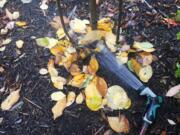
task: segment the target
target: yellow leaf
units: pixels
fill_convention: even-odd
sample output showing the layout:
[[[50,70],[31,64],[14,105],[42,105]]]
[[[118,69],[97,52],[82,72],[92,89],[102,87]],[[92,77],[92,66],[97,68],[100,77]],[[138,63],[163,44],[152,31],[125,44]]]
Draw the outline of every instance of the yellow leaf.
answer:
[[[86,104],[90,110],[95,111],[100,110],[98,109],[102,108],[102,100],[103,102],[102,97],[97,89],[96,85],[93,83],[91,83],[86,87],[85,92],[86,100]]]
[[[152,69],[153,68],[149,65],[142,67],[140,70],[138,75],[141,81],[142,80],[144,82],[148,82],[150,78],[151,78],[153,73]]]
[[[62,100],[62,99],[66,97],[66,96],[63,92],[59,91],[57,92],[55,92],[51,94],[51,100],[56,101]]]
[[[98,72],[99,66],[99,65],[95,57],[96,56],[92,56],[88,66],[87,68],[89,73],[93,75],[96,74],[97,70]]]
[[[54,120],[62,115],[64,110],[66,107],[66,97],[64,97],[64,98],[56,102],[57,103],[53,106],[52,111]]]
[[[142,50],[146,52],[152,52],[156,50],[154,49],[152,44],[148,42],[134,42],[133,46],[134,48]]]
[[[85,80],[86,80],[87,76],[87,75],[82,73],[80,74],[79,74],[73,77],[73,78],[69,83],[69,85],[80,88]]]
[[[81,73],[81,71],[78,65],[76,64],[72,64],[70,68],[69,69],[70,74],[73,76],[77,75]]]
[[[67,101],[66,106],[71,106],[69,105],[73,104],[74,100],[75,102],[76,94],[72,91],[68,93],[67,97]]]
[[[56,33],[58,37],[58,39],[61,39],[67,35],[65,34],[63,28],[59,28],[57,32]]]
[[[107,99],[107,103],[108,107],[109,107],[115,110],[123,109],[127,109],[129,108],[131,104],[130,105],[130,100],[127,95],[123,88],[117,85],[116,85],[109,87],[108,90],[106,97]]]
[[[20,96],[19,94],[20,90],[21,89],[17,89],[16,91],[11,92],[9,96],[1,103],[1,109],[4,110],[10,110],[13,105],[19,100]]]
[[[27,25],[27,22],[23,21],[17,21],[16,24],[18,27],[23,27]]]
[[[51,76],[51,79],[55,88],[60,89],[60,90],[63,89],[63,88],[66,83],[66,79],[60,76]]]
[[[84,98],[83,94],[81,93],[80,92],[76,98],[76,104],[81,104],[83,102]]]
[[[112,32],[108,32],[105,37],[105,41],[107,45],[107,47],[112,51],[110,52],[114,52],[118,49],[115,47],[116,43],[116,37]]]
[[[138,75],[141,68],[142,68],[141,64],[137,62],[137,60],[133,58],[132,60],[131,58],[131,66],[134,72]]]
[[[95,31],[91,31],[89,32],[79,40],[79,44],[84,45],[86,45],[95,42],[93,41],[98,41],[99,40],[103,38],[101,37],[104,37],[106,33],[106,32],[98,30],[93,30]]]
[[[108,118],[108,122],[110,126],[115,132],[122,133],[128,133],[130,129],[129,125],[129,121],[128,120],[124,115],[120,115],[119,117],[110,117],[110,116],[106,118]]]
[[[110,32],[108,31],[112,31],[113,26],[114,28],[113,20],[112,22],[110,18],[102,18],[102,19],[98,21],[98,29],[106,31]]]
[[[71,20],[69,24],[71,29],[75,32],[78,33],[86,33],[87,29],[86,23],[87,24],[89,24],[89,21],[87,20],[81,20],[77,18],[73,19],[75,20]]]
[[[55,69],[54,64],[54,60],[52,59],[50,59],[48,63],[48,71],[51,77],[52,76],[58,76],[58,71]]]
[[[50,50],[52,54],[56,56],[56,55],[63,54],[64,54],[64,53],[66,50],[71,44],[68,40],[62,40],[58,41],[57,45],[51,48]]]
[[[126,63],[127,63],[128,59],[128,53],[126,52],[120,52],[116,54],[116,57],[119,62],[123,64]]]
[[[80,58],[83,59],[87,58],[87,56],[89,56],[91,52],[90,51],[88,48],[83,48],[85,49],[80,49],[79,54]]]

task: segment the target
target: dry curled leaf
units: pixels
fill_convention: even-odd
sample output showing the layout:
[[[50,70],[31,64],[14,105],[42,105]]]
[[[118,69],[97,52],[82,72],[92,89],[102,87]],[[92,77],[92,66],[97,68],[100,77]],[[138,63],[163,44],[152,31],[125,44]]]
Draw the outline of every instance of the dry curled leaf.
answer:
[[[19,27],[23,27],[27,25],[27,22],[23,21],[17,21],[15,24]]]
[[[116,54],[116,57],[119,62],[123,64],[128,62],[128,53],[126,52],[120,52]]]
[[[61,100],[57,101],[55,105],[54,105],[52,109],[53,117],[54,120],[62,115],[64,110],[66,107],[66,97],[62,98]]]
[[[9,96],[1,103],[1,109],[4,110],[10,110],[13,105],[18,101],[20,97],[19,92],[20,94],[20,89],[18,89],[16,90],[11,92]]]
[[[128,120],[124,115],[120,115],[119,117],[109,117],[111,116],[107,117],[108,121],[109,124],[111,128],[115,131],[119,133],[128,133],[130,129],[129,125],[129,121]]]
[[[75,102],[76,94],[72,91],[70,91],[67,96],[67,101],[66,105],[67,107],[71,105],[72,103],[73,105],[74,100]]]
[[[89,73],[93,75],[96,74],[97,70],[98,72],[99,66],[99,65],[96,58],[94,57],[96,56],[92,56],[88,66],[87,68]]]

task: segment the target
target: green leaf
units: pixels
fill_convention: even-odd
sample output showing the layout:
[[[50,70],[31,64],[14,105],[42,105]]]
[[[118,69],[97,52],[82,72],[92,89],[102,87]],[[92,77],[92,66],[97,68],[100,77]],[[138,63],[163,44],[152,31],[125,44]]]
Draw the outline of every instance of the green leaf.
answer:
[[[180,33],[179,31],[176,35],[177,40],[180,40]]]
[[[175,76],[176,78],[180,78],[180,64],[178,62],[176,65]]]
[[[175,20],[178,22],[180,22],[180,10],[177,10],[176,17],[175,15]]]
[[[148,49],[153,48],[153,44],[152,44],[149,42],[141,42],[141,47],[145,49]]]
[[[131,61],[130,59],[127,63],[128,69],[133,72],[134,71],[132,67]]]
[[[91,75],[88,75],[88,76],[85,80],[80,88],[81,89],[82,88],[86,88],[87,86],[93,78],[95,76]]]
[[[46,48],[50,48],[49,49],[55,46],[58,42],[58,40],[53,38],[45,37],[44,38],[40,38],[36,39],[37,46],[38,45]]]

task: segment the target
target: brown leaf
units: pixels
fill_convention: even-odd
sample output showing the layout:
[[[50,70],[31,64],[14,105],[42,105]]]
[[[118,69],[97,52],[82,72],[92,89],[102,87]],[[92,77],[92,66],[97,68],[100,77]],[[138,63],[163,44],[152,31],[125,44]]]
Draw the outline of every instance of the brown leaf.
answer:
[[[53,28],[57,30],[62,27],[61,20],[60,22],[60,17],[58,16],[56,16],[52,19],[54,20],[50,22],[50,24]],[[69,22],[69,19],[67,17],[63,16],[64,22],[66,24],[70,23]]]
[[[96,74],[97,70],[98,72],[99,66],[99,65],[95,57],[96,56],[92,56],[88,66],[87,68],[89,73],[93,75]]]
[[[95,77],[96,81],[96,86],[98,90],[103,97],[107,94],[107,91],[108,87],[106,82],[103,78],[99,77]]]
[[[130,129],[129,125],[129,121],[128,120],[124,115],[120,115],[119,117],[107,117],[108,119],[109,124],[111,128],[115,131],[119,133],[128,133]]]
[[[69,69],[70,74],[73,76],[77,75],[81,73],[81,71],[78,65],[76,64],[72,64],[70,68]]]
[[[19,100],[20,96],[19,94],[20,90],[21,89],[17,89],[16,91],[11,92],[9,96],[1,103],[1,109],[4,110],[10,110],[13,105]]]

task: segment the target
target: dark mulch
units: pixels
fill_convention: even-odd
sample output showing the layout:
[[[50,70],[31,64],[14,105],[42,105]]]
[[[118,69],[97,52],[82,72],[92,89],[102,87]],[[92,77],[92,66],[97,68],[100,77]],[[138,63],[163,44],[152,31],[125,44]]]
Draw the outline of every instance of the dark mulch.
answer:
[[[66,109],[62,117],[54,121],[52,118],[51,108],[55,102],[50,101],[50,94],[55,90],[52,85],[48,75],[44,76],[39,76],[39,69],[47,66],[48,59],[51,57],[49,50],[37,46],[32,36],[40,37],[49,36],[55,36],[54,30],[50,27],[49,22],[57,12],[56,4],[54,2],[50,2],[47,16],[44,16],[39,7],[39,0],[34,1],[30,4],[23,4],[18,0],[9,0],[6,6],[8,9],[20,11],[21,16],[20,20],[28,21],[28,26],[26,29],[20,28],[15,28],[6,35],[0,38],[1,39],[8,37],[12,37],[13,41],[4,52],[0,52],[0,65],[4,67],[5,71],[4,73],[0,73],[0,88],[4,86],[8,90],[22,84],[21,97],[18,108],[8,112],[0,112],[0,116],[4,119],[0,127],[0,134],[11,135],[35,135],[39,134],[44,135],[90,135],[95,134],[102,135],[109,127],[106,120],[103,118],[104,114],[111,115],[116,115],[120,112],[106,112],[101,111],[95,112],[90,111],[85,105],[78,105],[74,104],[70,107]],[[152,78],[147,85],[153,89],[158,95],[165,95],[165,94],[169,88],[179,83],[180,81],[174,77],[175,63],[180,61],[180,42],[176,40],[176,33],[180,31],[180,27],[176,26],[176,27],[169,26],[162,21],[162,16],[166,16],[173,17],[178,7],[178,0],[147,0],[153,6],[157,13],[153,14],[151,9],[145,4],[138,2],[132,4],[124,3],[123,24],[123,34],[130,45],[137,38],[142,41],[146,40],[152,42],[155,46],[156,50],[154,53],[158,60],[152,64],[154,73]],[[148,134],[159,134],[163,131],[167,131],[167,135],[176,135],[180,133],[180,126],[178,125],[180,122],[180,103],[171,102],[171,104],[165,104],[161,110],[156,121],[148,131]],[[141,97],[136,93],[128,89],[128,94],[132,100],[133,103],[131,108],[126,111],[122,111],[128,118],[130,122],[131,130],[129,134],[133,135],[138,134],[142,123],[142,117],[145,107],[146,97]],[[77,8],[76,15],[80,18],[89,18],[89,9],[87,0],[64,0],[63,5],[66,16],[73,8],[76,4]],[[110,15],[115,21],[117,18],[117,1],[105,0],[100,7],[100,16]],[[119,80],[108,73],[102,70],[98,73],[107,80],[109,85],[115,84],[119,84]],[[25,44],[19,55],[15,46],[15,41],[19,39],[25,40]],[[9,91],[0,93],[0,103],[8,95]],[[173,126],[167,122],[168,118],[173,120],[178,124]],[[75,90],[77,94],[79,92],[73,88],[66,87],[64,91]],[[0,28],[4,26],[7,20],[2,20]],[[26,98],[34,102],[37,106],[32,104],[26,100]],[[0,17],[4,16],[3,9],[0,12]],[[65,76],[68,73],[62,72]]]

